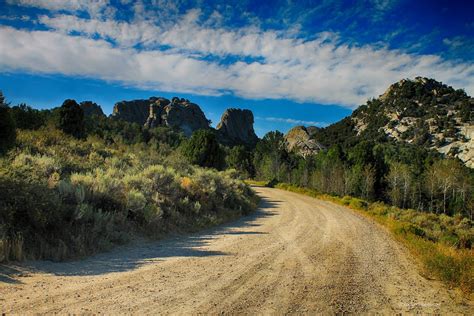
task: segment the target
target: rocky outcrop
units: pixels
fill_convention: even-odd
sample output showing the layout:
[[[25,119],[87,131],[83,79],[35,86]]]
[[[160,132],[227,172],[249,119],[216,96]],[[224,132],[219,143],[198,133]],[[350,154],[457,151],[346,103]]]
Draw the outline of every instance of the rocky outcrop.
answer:
[[[91,101],[84,101],[79,104],[84,113],[85,117],[97,116],[101,117],[105,117],[105,115],[99,105]]]
[[[113,110],[112,117],[134,123],[142,124],[148,128],[152,128],[163,126],[180,129],[186,136],[190,136],[196,130],[210,128],[210,122],[206,117],[204,113],[198,105],[183,98],[174,97],[171,101],[165,98],[157,97],[152,97],[146,100],[123,101],[116,103]],[[230,146],[237,145],[254,146],[258,140],[253,128],[254,120],[251,110],[229,109],[223,113],[221,121],[217,126],[217,134],[221,143]]]
[[[309,127],[300,126],[296,126],[289,131],[285,136],[287,147],[289,151],[293,151],[299,154],[304,157],[316,154],[325,148],[323,145],[312,138],[315,133],[319,130],[318,128],[313,126]]]
[[[147,119],[144,125],[148,128],[153,128],[164,125],[163,124],[162,116],[163,110],[163,108],[169,104],[171,104],[169,100],[165,98],[157,98],[153,103],[149,105],[149,114]]]
[[[209,122],[200,108],[197,104],[193,103],[186,99],[174,97],[171,101],[165,98],[157,97],[153,97],[145,100],[122,101],[115,104],[112,117],[134,123],[142,124],[148,128],[154,128],[160,126],[165,126],[180,129],[186,136],[190,136],[195,130],[209,128]]]
[[[240,145],[253,146],[258,142],[258,138],[253,129],[254,120],[253,113],[249,110],[245,110],[232,108],[226,110],[222,116],[220,122],[217,126],[218,136],[221,143],[228,145]]]
[[[161,116],[161,125],[181,129],[186,136],[190,136],[195,131],[199,129],[205,129],[209,128],[210,121],[205,116],[202,110],[197,104],[193,103],[186,99],[174,97],[170,103],[163,106],[163,102],[159,105]]]
[[[114,106],[112,116],[114,118],[123,120],[132,123],[137,123],[141,125],[145,124],[149,115],[150,109],[150,105],[154,103],[159,98],[153,97],[147,99],[141,99],[129,101],[123,101],[117,102]]]

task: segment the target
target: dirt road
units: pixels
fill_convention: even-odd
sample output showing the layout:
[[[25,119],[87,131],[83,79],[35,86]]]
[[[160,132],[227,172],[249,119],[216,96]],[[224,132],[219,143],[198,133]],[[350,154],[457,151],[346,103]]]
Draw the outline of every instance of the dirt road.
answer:
[[[19,267],[3,267],[0,276],[0,312],[12,313],[131,313],[215,314],[219,313],[246,314],[326,313],[345,312],[432,312],[473,314],[473,305],[454,301],[449,292],[437,282],[426,280],[418,274],[414,264],[403,249],[383,229],[345,208],[337,205],[288,192],[274,189],[256,188],[262,199],[261,208],[253,215],[230,224],[193,235],[177,237],[158,242],[141,243],[124,247],[80,261],[65,263],[31,262]]]

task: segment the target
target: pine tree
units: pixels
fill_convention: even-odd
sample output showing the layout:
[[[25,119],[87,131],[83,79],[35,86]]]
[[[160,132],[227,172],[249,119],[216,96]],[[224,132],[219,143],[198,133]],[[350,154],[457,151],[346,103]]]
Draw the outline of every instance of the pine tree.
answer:
[[[81,138],[85,136],[85,131],[84,112],[80,107],[75,100],[67,99],[63,103],[60,109],[60,113],[59,128],[64,131],[64,132],[77,138]]]
[[[14,146],[16,138],[16,131],[14,122],[11,116],[10,109],[6,103],[5,104],[5,99],[2,92],[0,90],[0,154],[5,153],[9,149]]]

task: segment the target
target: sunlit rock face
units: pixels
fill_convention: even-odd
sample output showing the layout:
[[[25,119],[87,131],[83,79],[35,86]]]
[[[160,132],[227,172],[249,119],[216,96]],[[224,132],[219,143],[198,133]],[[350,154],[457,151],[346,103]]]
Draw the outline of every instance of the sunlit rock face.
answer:
[[[162,125],[175,128],[179,128],[186,136],[190,136],[195,131],[199,129],[208,129],[210,123],[199,106],[197,104],[193,103],[186,99],[181,98],[181,99],[174,97],[170,103],[162,107],[161,114]]]

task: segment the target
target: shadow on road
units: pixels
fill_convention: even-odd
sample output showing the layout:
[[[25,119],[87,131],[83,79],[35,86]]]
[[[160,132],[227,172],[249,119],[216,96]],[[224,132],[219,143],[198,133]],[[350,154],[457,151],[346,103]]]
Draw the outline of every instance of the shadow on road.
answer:
[[[15,284],[19,284],[23,283],[21,282],[14,277],[16,277],[24,275],[23,271],[20,269],[14,266],[9,266],[4,264],[0,264],[0,282],[7,283]]]
[[[64,276],[100,275],[115,272],[122,272],[134,269],[146,264],[157,262],[172,257],[199,257],[232,255],[226,252],[209,250],[205,248],[219,235],[261,235],[267,233],[248,229],[260,226],[258,220],[275,215],[272,209],[276,207],[280,201],[261,198],[259,209],[249,215],[232,222],[225,224],[193,234],[171,237],[158,241],[146,241],[136,242],[126,246],[118,247],[109,252],[98,254],[82,260],[66,262],[36,261],[27,262],[17,265],[23,270],[34,272],[41,272]],[[13,277],[19,273],[13,268],[0,269],[0,282],[21,283]]]

